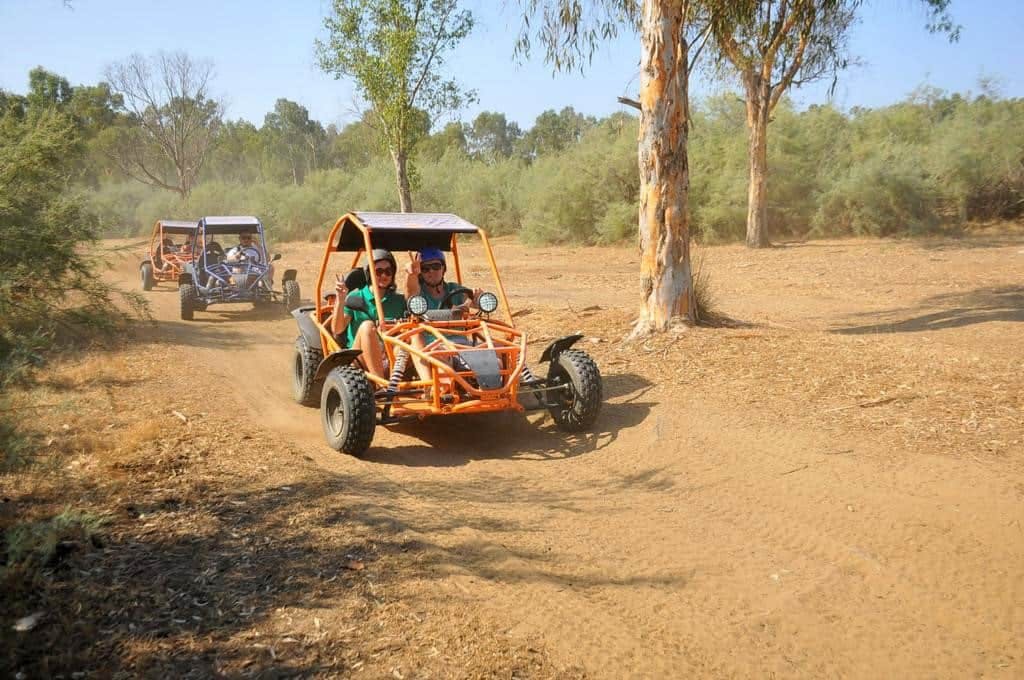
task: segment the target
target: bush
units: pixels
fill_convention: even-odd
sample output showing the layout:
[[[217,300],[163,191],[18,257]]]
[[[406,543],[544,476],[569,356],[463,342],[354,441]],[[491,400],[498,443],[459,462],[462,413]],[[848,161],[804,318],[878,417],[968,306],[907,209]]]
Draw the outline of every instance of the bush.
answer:
[[[814,215],[812,233],[819,235],[851,234],[855,235],[886,236],[904,232],[911,233],[924,233],[937,227],[935,192],[931,180],[922,169],[922,160],[914,148],[901,145],[890,148],[887,153],[864,159],[836,178],[832,186],[822,195],[818,212]]]
[[[0,582],[19,574],[31,575],[43,568],[50,566],[66,552],[98,540],[99,531],[105,522],[102,518],[68,508],[54,517],[40,521],[15,524],[3,534],[3,559],[0,563]]]
[[[98,262],[91,253],[99,222],[75,195],[66,192],[66,186],[81,148],[73,120],[52,110],[23,119],[0,118],[0,240],[0,403],[9,385],[26,377],[30,368],[42,361],[43,352],[65,338],[81,340],[108,334],[123,325],[127,318],[114,303],[118,296],[131,308],[141,312],[143,305],[140,296],[119,293],[96,276]],[[0,428],[0,451],[6,456],[25,447],[10,423]]]
[[[902,102],[888,107],[842,112],[831,106],[812,106],[801,112],[784,99],[773,114],[768,141],[768,208],[772,236],[920,233],[952,222],[1024,215],[1024,100],[1006,100],[989,91],[974,99],[923,87]],[[638,208],[637,118],[618,113],[590,126],[579,138],[540,155],[484,160],[468,157],[458,136],[438,134],[413,163],[413,202],[417,211],[455,212],[495,234],[517,233],[528,242],[606,243],[634,238]],[[348,138],[345,167],[307,172],[302,185],[272,181],[230,182],[209,178],[277,177],[262,170],[275,164],[274,149],[260,146],[258,129],[252,128],[235,151],[220,158],[184,205],[173,193],[122,182],[108,182],[85,196],[105,235],[145,234],[157,218],[193,218],[206,214],[254,214],[262,218],[272,234],[281,239],[317,238],[346,210],[398,210],[396,183],[391,160],[361,136]],[[743,101],[732,93],[693,103],[689,151],[691,229],[703,242],[742,240],[746,230],[748,175],[746,114]],[[255,168],[250,173],[226,172],[232,164]],[[337,164],[341,156],[320,156]]]
[[[615,232],[625,235],[620,223],[623,203],[637,206],[639,187],[636,154],[637,119],[627,116],[613,116],[586,132],[580,142],[563,153],[541,157],[524,176],[522,189],[524,210],[521,237],[528,242],[541,243],[558,242],[591,243],[608,240]],[[637,219],[634,212],[634,226]]]

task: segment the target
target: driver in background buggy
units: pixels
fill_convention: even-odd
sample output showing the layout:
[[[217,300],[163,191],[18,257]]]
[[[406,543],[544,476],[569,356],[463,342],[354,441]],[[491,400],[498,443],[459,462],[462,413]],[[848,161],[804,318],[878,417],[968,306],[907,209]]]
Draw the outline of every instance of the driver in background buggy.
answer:
[[[238,263],[244,260],[247,260],[258,264],[262,262],[262,255],[260,250],[256,245],[253,233],[250,231],[240,231],[238,236],[239,240],[239,244],[229,249],[225,254],[224,261],[228,263]],[[273,264],[268,264],[267,269],[268,271],[266,279],[267,285],[272,288],[273,284],[274,269]],[[233,273],[241,273],[241,270],[236,268]]]

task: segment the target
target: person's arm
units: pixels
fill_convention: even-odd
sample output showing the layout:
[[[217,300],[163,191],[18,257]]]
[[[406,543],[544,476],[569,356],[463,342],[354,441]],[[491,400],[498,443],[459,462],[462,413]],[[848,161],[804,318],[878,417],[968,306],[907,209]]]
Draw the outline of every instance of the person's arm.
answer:
[[[351,320],[351,316],[345,311],[345,299],[348,293],[348,290],[343,280],[338,278],[336,284],[336,292],[334,304],[334,309],[331,319],[331,333],[337,337],[341,335],[347,328]]]
[[[421,261],[419,252],[409,252],[410,263],[405,267],[407,273],[405,291],[406,298],[409,298],[420,293],[420,283],[419,279],[421,271]]]
[[[453,308],[464,312],[473,311],[479,312],[479,308],[476,302],[483,291],[481,288],[473,289],[473,298],[468,300],[468,296],[463,294],[464,301],[458,305],[454,305]]]

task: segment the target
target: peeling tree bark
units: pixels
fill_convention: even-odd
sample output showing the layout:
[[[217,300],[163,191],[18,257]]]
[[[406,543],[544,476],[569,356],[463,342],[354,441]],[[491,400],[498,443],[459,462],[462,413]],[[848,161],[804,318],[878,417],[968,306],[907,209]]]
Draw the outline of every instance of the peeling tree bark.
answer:
[[[746,98],[748,141],[749,178],[746,246],[753,248],[764,248],[770,246],[768,234],[767,186],[768,167],[767,158],[767,130],[771,108],[770,99],[770,85],[755,76],[751,76],[747,84]]]
[[[641,40],[639,166],[640,180],[639,238],[642,300],[639,318],[632,333],[633,337],[667,329],[674,319],[691,323],[698,321],[690,260],[688,198],[689,185],[687,147],[688,123],[688,46],[684,30],[684,20],[689,3],[679,0],[643,0]]]

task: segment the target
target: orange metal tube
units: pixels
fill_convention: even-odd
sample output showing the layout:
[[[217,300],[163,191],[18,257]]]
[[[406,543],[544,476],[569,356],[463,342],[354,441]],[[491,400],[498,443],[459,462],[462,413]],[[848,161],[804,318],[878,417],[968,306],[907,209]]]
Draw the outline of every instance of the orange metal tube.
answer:
[[[499,275],[490,244],[485,231],[478,227],[478,232],[484,244],[486,253],[491,270],[498,288],[500,298],[508,320],[508,325],[514,327],[515,323],[512,314],[511,308],[508,302],[504,287]]]

